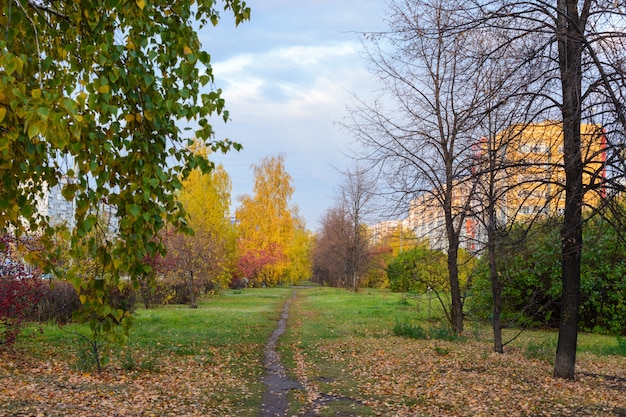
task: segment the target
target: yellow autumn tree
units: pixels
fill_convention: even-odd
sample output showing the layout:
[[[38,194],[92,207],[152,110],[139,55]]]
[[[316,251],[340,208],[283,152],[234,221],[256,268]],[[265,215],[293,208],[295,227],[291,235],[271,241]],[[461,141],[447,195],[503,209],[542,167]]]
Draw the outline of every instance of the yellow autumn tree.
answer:
[[[311,262],[312,252],[313,236],[311,232],[307,230],[303,219],[293,213],[294,225],[289,245],[287,248],[287,254],[289,261],[289,266],[286,273],[286,280],[292,283],[296,283],[305,279],[309,279],[312,275],[312,260]]]
[[[390,233],[382,238],[386,245],[390,248],[394,257],[398,255],[400,252],[414,248],[419,242],[412,229],[398,225]]]
[[[245,195],[240,198],[240,205],[236,212],[239,238],[238,242],[240,274],[250,280],[253,285],[275,285],[289,280],[291,263],[290,250],[294,237],[296,226],[289,203],[294,191],[292,184],[292,178],[285,169],[284,156],[280,155],[263,158],[258,165],[253,165],[254,179],[253,196]]]
[[[229,285],[235,264],[236,238],[235,232],[229,216],[230,209],[231,179],[221,164],[208,174],[204,174],[199,170],[194,170],[184,182],[178,198],[188,214],[188,225],[194,230],[192,234],[174,233],[166,237],[169,255],[172,261],[171,273],[186,282],[190,297],[190,304],[194,307],[196,294],[205,291],[218,292]]]

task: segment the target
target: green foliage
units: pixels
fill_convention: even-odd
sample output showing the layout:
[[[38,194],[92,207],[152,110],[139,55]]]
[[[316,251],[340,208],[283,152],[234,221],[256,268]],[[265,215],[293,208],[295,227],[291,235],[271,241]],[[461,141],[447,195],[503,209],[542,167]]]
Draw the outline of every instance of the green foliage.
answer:
[[[604,332],[626,335],[626,260],[623,255],[626,251],[626,245],[623,237],[618,236],[618,231],[607,221],[600,218],[596,218],[586,224],[584,230],[584,243],[581,264],[581,293],[580,316],[580,328],[585,331]]]
[[[386,270],[391,290],[397,292],[411,292],[424,293],[430,289],[448,291],[449,287],[447,260],[446,254],[442,251],[430,249],[427,244],[423,243],[408,250],[402,251],[392,260],[388,264]],[[462,287],[467,283],[470,275],[474,268],[476,261],[467,251],[460,249],[458,253],[459,267],[459,279]]]
[[[447,271],[446,256],[443,252],[429,249],[426,244],[421,244],[409,250],[401,252],[387,265],[387,274],[389,281],[391,290],[397,292],[413,292],[424,293],[430,288],[443,289],[447,287]]]
[[[499,242],[498,272],[503,283],[503,322],[512,322],[524,326],[557,326],[559,314],[561,267],[560,258],[561,252],[559,225],[554,218],[533,225],[527,232],[521,225],[514,229],[511,234]],[[626,261],[623,257],[626,246],[609,222],[598,217],[588,221],[584,228],[584,242],[581,264],[581,278],[580,329],[586,331],[626,334]],[[472,290],[471,311],[481,317],[487,318],[491,317],[492,299],[487,260],[483,258],[478,266]]]
[[[119,285],[122,276],[134,281],[151,270],[143,261],[163,250],[156,236],[168,223],[185,230],[185,213],[175,196],[185,178],[196,168],[209,172],[214,166],[205,156],[192,153],[188,146],[193,138],[181,131],[180,124],[198,125],[192,135],[213,151],[227,151],[241,146],[226,140],[215,140],[209,117],[216,114],[227,120],[228,114],[220,89],[214,90],[210,55],[202,49],[196,31],[197,25],[217,24],[220,13],[214,0],[153,1],[98,0],[93,2],[61,1],[50,2],[7,1],[2,3],[0,55],[0,230],[13,229],[18,236],[29,230],[38,230],[50,237],[55,231],[37,210],[37,202],[47,188],[61,185],[63,197],[76,202],[75,227],[71,232],[69,253],[76,263],[93,262],[98,265],[99,274],[81,275],[76,271],[68,273],[81,295],[87,320],[98,336],[113,332],[115,340],[123,337],[112,330],[119,324],[127,328],[125,314],[107,304],[104,287]],[[236,25],[250,18],[250,10],[242,0],[222,0],[221,4],[233,13]],[[95,236],[114,229],[118,239],[100,239]]]
[[[414,324],[407,320],[402,321],[396,320],[393,330],[393,334],[397,336],[406,337],[416,339],[433,339],[451,341],[460,341],[465,340],[465,338],[457,334],[448,326],[438,326],[425,328],[418,324]]]
[[[544,340],[539,342],[531,342],[526,345],[524,352],[524,357],[531,359],[536,359],[547,363],[553,365],[554,363],[556,347],[556,343],[553,341]]]
[[[511,322],[521,326],[555,325],[558,319],[557,302],[560,295],[560,239],[558,222],[552,219],[535,225],[528,231],[524,225],[517,226],[506,236],[500,238],[496,245],[498,249],[497,262],[498,274],[503,285],[502,296],[503,303],[502,316],[502,323]],[[471,313],[483,318],[490,318],[492,310],[492,295],[487,256],[479,261],[473,283],[472,295],[469,301]]]

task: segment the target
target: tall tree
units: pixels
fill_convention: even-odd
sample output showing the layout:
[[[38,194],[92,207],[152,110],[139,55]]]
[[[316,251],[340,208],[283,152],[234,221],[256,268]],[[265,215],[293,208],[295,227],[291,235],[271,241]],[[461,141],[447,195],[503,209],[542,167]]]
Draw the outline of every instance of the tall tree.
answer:
[[[477,114],[487,92],[481,82],[481,72],[469,66],[473,62],[465,54],[475,35],[469,32],[467,36],[448,36],[448,29],[456,25],[457,16],[454,9],[446,9],[439,0],[422,2],[410,1],[390,1],[389,30],[380,34],[366,34],[367,59],[373,65],[373,70],[385,87],[387,101],[368,104],[358,100],[347,126],[365,148],[356,157],[380,170],[391,192],[405,207],[413,200],[417,198],[442,214],[449,277],[451,301],[451,325],[458,334],[463,331],[463,299],[459,278],[458,251],[470,202],[471,191],[474,185],[470,176],[471,148],[476,136]]]
[[[54,187],[65,176],[70,178],[63,187],[64,198],[77,202],[76,224],[71,238],[75,256],[84,255],[98,261],[106,271],[105,275],[88,277],[81,285],[88,294],[98,294],[99,279],[104,276],[116,283],[125,275],[134,280],[146,271],[145,259],[162,249],[154,236],[169,223],[182,228],[185,215],[174,194],[195,166],[208,171],[212,166],[206,158],[192,153],[186,146],[190,140],[181,133],[180,123],[193,123],[199,125],[194,135],[215,150],[227,151],[233,144],[228,141],[215,141],[209,117],[216,114],[228,119],[220,89],[214,91],[210,55],[202,49],[196,31],[208,23],[217,24],[221,6],[234,14],[236,25],[248,19],[251,11],[242,0],[224,0],[218,3],[212,0],[152,1],[139,0],[128,2],[117,0],[78,1],[58,0],[9,0],[2,2],[0,49],[0,196],[0,228],[20,234],[37,229],[49,234],[53,233],[35,207],[45,187]],[[96,240],[90,233],[101,222],[97,212],[104,203],[118,220],[117,240]]]
[[[229,285],[234,266],[235,256],[235,230],[230,221],[230,197],[231,183],[228,175],[220,164],[211,173],[205,174],[198,170],[194,170],[184,182],[178,197],[188,215],[188,224],[194,232],[190,234],[178,233],[167,239],[167,249],[173,251],[177,274],[187,282],[192,306],[195,306],[194,287],[194,279],[199,280],[203,287],[219,291]]]
[[[350,286],[355,293],[358,290],[360,277],[367,267],[366,263],[369,259],[368,252],[369,247],[368,236],[364,227],[367,216],[373,212],[373,205],[376,194],[376,183],[374,179],[370,177],[367,170],[358,164],[344,172],[343,181],[339,186],[338,197],[340,204],[350,222],[349,236],[350,258],[349,256],[351,279]]]
[[[603,184],[601,172],[591,173],[597,180],[583,186],[586,158],[581,149],[581,125],[584,119],[602,124],[610,146],[622,147],[626,125],[626,114],[623,102],[626,91],[626,79],[623,74],[626,55],[626,36],[623,31],[626,19],[622,4],[595,0],[556,0],[552,3],[533,1],[521,3],[507,0],[465,3],[470,27],[478,25],[487,28],[505,29],[512,35],[504,43],[496,46],[494,50],[518,46],[512,49],[525,52],[519,55],[516,67],[525,67],[538,72],[537,82],[528,85],[527,93],[544,106],[543,113],[553,115],[557,112],[563,124],[563,138],[566,206],[561,230],[562,276],[562,308],[554,373],[556,377],[573,379],[575,370],[580,284],[584,193],[591,192],[602,194]]]
[[[294,221],[289,204],[293,193],[292,178],[285,170],[284,155],[263,158],[258,165],[253,165],[254,179],[253,196],[245,195],[239,198],[241,203],[235,214],[238,224],[239,241],[238,243],[240,256],[244,259],[266,260],[255,273],[255,277],[246,277],[251,279],[258,285],[274,285],[285,279],[289,263],[287,249],[290,245],[294,229]]]
[[[287,255],[289,260],[289,264],[286,275],[289,282],[298,282],[310,278],[312,274],[311,268],[312,268],[311,254],[313,239],[311,232],[307,230],[304,219],[297,216],[295,209],[293,213],[294,226],[290,240],[290,244],[287,248]]]
[[[321,284],[326,284],[331,286],[349,288],[351,280],[350,265],[350,256],[351,252],[350,247],[350,232],[352,225],[344,210],[340,207],[333,207],[326,212],[321,222],[321,228],[316,237],[313,252],[313,280]]]

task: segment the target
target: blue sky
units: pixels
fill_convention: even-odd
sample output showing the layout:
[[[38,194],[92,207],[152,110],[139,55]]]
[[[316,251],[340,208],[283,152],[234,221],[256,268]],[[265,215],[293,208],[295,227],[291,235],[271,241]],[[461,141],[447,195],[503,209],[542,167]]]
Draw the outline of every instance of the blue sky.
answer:
[[[200,32],[202,45],[211,55],[216,87],[221,88],[232,120],[226,124],[216,121],[214,125],[218,139],[226,137],[243,144],[244,148],[240,153],[233,152],[213,158],[224,165],[233,182],[233,211],[237,205],[237,195],[252,193],[253,177],[251,165],[259,162],[264,156],[283,154],[286,160],[286,168],[292,177],[295,190],[292,203],[297,205],[310,230],[315,230],[326,210],[334,204],[334,194],[341,178],[335,168],[344,169],[351,163],[343,154],[347,146],[352,146],[353,138],[335,124],[345,117],[351,94],[367,99],[379,87],[367,69],[367,64],[360,55],[362,48],[356,33],[384,29],[385,2],[380,0],[249,0],[248,4],[252,9],[251,20],[235,28],[232,18],[225,13],[217,27],[206,27]]]

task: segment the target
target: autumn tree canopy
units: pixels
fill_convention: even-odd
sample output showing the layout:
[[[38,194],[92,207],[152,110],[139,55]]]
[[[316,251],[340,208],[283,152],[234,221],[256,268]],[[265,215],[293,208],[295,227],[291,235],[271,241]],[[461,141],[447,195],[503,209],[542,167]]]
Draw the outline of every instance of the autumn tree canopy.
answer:
[[[253,196],[245,195],[240,198],[241,206],[235,211],[238,224],[240,267],[240,273],[257,285],[273,285],[287,280],[292,281],[302,278],[294,274],[307,270],[306,265],[297,265],[292,262],[306,252],[305,248],[308,247],[308,239],[303,234],[304,227],[295,218],[293,209],[289,206],[294,190],[291,177],[285,168],[284,155],[264,157],[258,165],[253,165],[254,177]]]
[[[181,123],[196,127],[194,135],[214,151],[240,147],[226,140],[216,140],[208,117],[218,114],[226,120],[228,116],[220,90],[214,88],[209,53],[202,49],[197,32],[198,27],[218,23],[221,8],[233,14],[236,25],[250,18],[250,10],[242,0],[146,1],[99,0],[90,2],[59,0],[10,0],[2,2],[0,51],[0,228],[20,235],[35,229],[52,235],[52,230],[37,210],[37,200],[43,196],[45,188],[55,186],[64,178],[63,197],[77,202],[76,225],[71,236],[72,248],[82,248],[73,255],[95,258],[100,266],[100,275],[85,277],[80,287],[87,293],[101,294],[96,287],[103,277],[116,283],[123,275],[134,279],[146,272],[145,259],[162,249],[155,237],[168,223],[182,228],[185,213],[175,195],[194,168],[210,170],[212,165],[206,158],[189,150],[190,137],[181,130]],[[117,240],[99,239],[91,231],[101,228],[99,212],[110,212],[118,219]],[[103,305],[105,298],[97,297],[94,303]]]
[[[235,254],[235,232],[229,216],[230,208],[231,180],[221,164],[210,173],[203,173],[198,169],[194,170],[184,182],[178,197],[188,215],[188,224],[193,232],[189,234],[173,231],[166,234],[166,244],[172,264],[169,272],[186,282],[189,288],[191,304],[195,304],[195,286],[208,290],[218,291],[229,286],[233,270]]]

